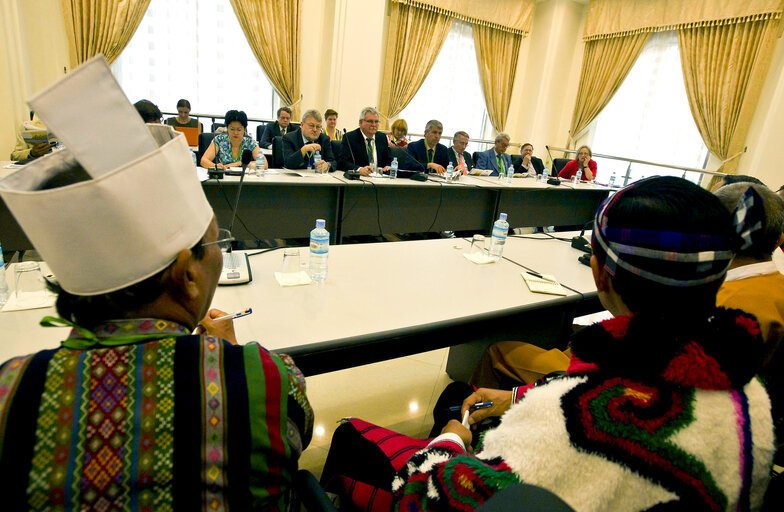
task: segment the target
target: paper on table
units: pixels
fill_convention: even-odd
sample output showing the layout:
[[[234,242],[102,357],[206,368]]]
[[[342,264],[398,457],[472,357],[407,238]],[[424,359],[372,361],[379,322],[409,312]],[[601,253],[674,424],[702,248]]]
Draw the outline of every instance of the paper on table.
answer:
[[[280,286],[286,287],[287,286],[293,286],[306,285],[311,283],[311,279],[306,271],[300,271],[295,273],[289,273],[275,272],[275,277]]]
[[[495,262],[497,258],[493,258],[485,254],[480,254],[477,252],[472,253],[463,253],[463,256],[470,261],[476,264],[486,264]]]
[[[542,278],[526,273],[528,272],[520,272],[523,278],[528,286],[529,290],[534,293],[541,293],[566,296],[567,292],[561,285],[553,275],[542,274]]]
[[[6,303],[0,311],[5,312],[27,310],[53,307],[58,296],[57,295],[47,291],[46,296],[41,298],[42,300],[36,300],[32,302],[25,296],[27,294],[22,294],[21,301],[17,298],[15,293],[11,293]]]

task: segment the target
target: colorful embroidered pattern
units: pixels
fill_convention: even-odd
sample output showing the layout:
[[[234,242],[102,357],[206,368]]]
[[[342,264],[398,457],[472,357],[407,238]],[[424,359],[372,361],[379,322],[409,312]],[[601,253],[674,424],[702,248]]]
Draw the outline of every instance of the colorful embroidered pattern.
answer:
[[[225,510],[226,506],[224,501],[223,488],[227,485],[225,472],[226,460],[225,428],[226,416],[225,406],[226,398],[224,393],[225,387],[221,365],[222,361],[222,341],[212,337],[205,337],[202,342],[202,381],[204,402],[202,410],[203,416],[203,422],[205,426],[203,444],[203,478],[206,483],[204,490],[204,501],[210,510],[216,511]]]
[[[563,409],[576,411],[567,417],[566,426],[573,443],[590,453],[599,453],[645,475],[654,476],[661,485],[677,494],[687,503],[704,503],[712,510],[725,510],[727,499],[703,463],[671,442],[670,438],[678,431],[694,421],[693,410],[694,389],[678,389],[663,382],[656,386],[648,386],[624,378],[616,377],[599,382],[590,380],[576,386],[562,398]]]
[[[10,360],[0,368],[0,441],[4,438],[5,427],[7,419],[8,409],[23,373],[32,356],[25,356]],[[2,454],[2,442],[0,442],[0,456]]]

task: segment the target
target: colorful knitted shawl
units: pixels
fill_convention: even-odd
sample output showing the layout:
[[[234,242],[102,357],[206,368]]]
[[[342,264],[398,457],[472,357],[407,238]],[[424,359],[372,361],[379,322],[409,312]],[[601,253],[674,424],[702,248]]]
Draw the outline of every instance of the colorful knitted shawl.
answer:
[[[9,360],[0,367],[0,479],[3,491],[3,510],[87,510],[128,511],[281,509],[300,453],[310,440],[314,416],[305,396],[304,378],[289,357],[269,353],[257,343],[237,346],[211,336],[191,336],[185,326],[162,320],[142,319],[110,322],[94,330],[98,338],[160,334],[157,340],[106,348],[48,350]]]
[[[763,387],[754,376],[759,364],[762,345],[756,321],[744,312],[719,308],[707,321],[674,327],[659,320],[628,316],[611,319],[578,332],[571,341],[574,356],[567,374],[536,387],[523,388],[519,401],[506,412],[499,427],[486,433],[477,456],[467,455],[457,443],[442,440],[415,454],[393,481],[397,510],[474,510],[499,489],[521,481],[549,489],[577,511],[643,511],[662,503],[675,502],[689,510],[757,510],[761,505],[774,450],[770,403]]]

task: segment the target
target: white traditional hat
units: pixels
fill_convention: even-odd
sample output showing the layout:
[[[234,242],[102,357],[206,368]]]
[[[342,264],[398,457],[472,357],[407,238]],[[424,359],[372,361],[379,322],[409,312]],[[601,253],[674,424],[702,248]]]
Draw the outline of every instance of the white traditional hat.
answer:
[[[28,237],[55,274],[63,289],[77,295],[96,295],[124,288],[154,275],[172,263],[179,251],[192,247],[201,239],[214,215],[198,180],[184,135],[164,125],[145,125],[118,85],[102,55],[91,59],[30,101],[31,106],[66,145],[66,149],[36,160],[0,182],[0,194]],[[49,179],[75,167],[82,167],[92,179],[56,188],[40,189]],[[89,120],[81,120],[85,111],[91,111]]]

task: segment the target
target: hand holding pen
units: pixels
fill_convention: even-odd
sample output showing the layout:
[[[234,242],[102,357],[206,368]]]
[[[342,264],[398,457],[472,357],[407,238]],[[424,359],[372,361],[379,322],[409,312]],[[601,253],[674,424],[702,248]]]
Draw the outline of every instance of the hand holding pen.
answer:
[[[460,410],[464,418],[466,413],[468,413],[467,426],[473,425],[488,417],[495,416],[501,416],[512,404],[512,392],[508,391],[484,388],[480,388],[466,398],[463,403]]]
[[[207,334],[225,339],[234,345],[238,344],[234,330],[233,319],[250,314],[253,311],[249,308],[234,314],[227,314],[226,312],[216,309],[210,309],[193,332],[193,334]]]

